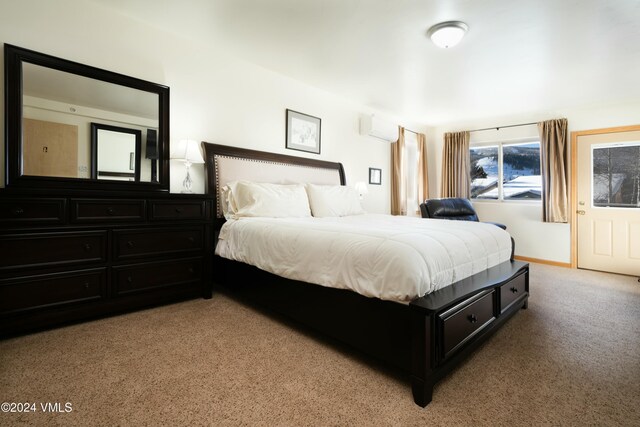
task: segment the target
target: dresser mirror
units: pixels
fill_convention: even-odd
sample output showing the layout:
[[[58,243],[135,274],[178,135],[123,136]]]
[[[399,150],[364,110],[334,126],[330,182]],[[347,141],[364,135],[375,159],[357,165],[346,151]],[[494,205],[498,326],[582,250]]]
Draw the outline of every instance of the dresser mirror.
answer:
[[[169,87],[10,45],[5,44],[6,148],[6,188],[18,187],[99,189],[130,191],[168,191],[169,183],[168,137],[169,133]]]

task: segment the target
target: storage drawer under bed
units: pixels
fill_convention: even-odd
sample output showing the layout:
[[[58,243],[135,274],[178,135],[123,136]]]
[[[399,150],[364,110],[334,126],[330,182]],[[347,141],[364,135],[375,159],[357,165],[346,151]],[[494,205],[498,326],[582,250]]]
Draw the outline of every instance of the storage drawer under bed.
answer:
[[[500,287],[500,312],[502,313],[510,307],[514,303],[526,295],[527,290],[526,287],[526,278],[525,274],[520,274],[520,275]]]
[[[439,315],[442,341],[441,346],[441,358],[447,358],[466,342],[488,325],[495,319],[494,302],[494,291],[490,290],[463,302]]]

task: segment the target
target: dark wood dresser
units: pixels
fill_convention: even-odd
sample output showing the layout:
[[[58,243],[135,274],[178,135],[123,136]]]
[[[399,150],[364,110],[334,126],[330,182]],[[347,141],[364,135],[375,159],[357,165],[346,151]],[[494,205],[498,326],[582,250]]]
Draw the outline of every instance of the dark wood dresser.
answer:
[[[67,197],[22,195],[0,190],[0,330],[0,337],[56,326],[67,323],[189,298],[211,297],[212,281],[212,199],[202,195],[161,194],[148,196]]]

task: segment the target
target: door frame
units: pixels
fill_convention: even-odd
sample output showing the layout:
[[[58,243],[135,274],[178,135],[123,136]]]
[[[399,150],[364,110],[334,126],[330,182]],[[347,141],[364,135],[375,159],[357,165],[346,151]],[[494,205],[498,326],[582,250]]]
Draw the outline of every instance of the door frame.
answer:
[[[571,132],[571,185],[570,204],[571,210],[570,223],[571,245],[571,268],[577,268],[577,216],[577,148],[578,138],[583,136],[616,133],[633,132],[640,131],[640,125],[625,126],[605,128],[577,131]]]

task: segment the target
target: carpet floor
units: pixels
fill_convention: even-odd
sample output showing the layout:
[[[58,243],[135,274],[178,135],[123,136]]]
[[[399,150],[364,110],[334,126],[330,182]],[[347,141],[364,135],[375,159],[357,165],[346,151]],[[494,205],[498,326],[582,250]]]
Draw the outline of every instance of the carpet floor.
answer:
[[[403,376],[342,347],[331,344],[306,331],[252,309],[221,293],[210,300],[194,300],[0,341],[0,401],[37,403],[36,413],[0,413],[0,425],[120,426],[159,425],[333,425],[486,426],[547,425],[640,426],[640,282],[631,277],[532,264],[529,309],[520,311],[470,357],[434,387],[433,401],[424,410],[413,403],[409,382]],[[59,403],[59,412],[43,412],[40,404]]]

